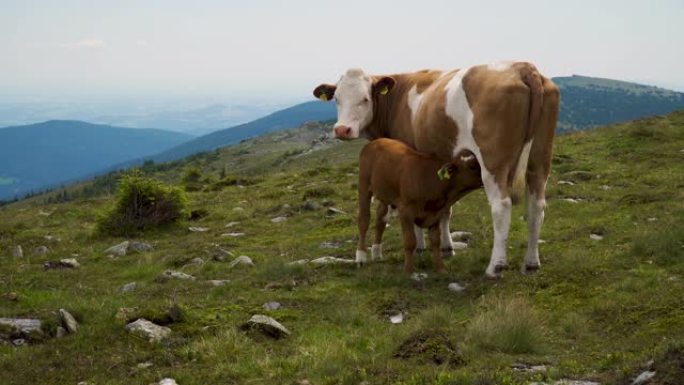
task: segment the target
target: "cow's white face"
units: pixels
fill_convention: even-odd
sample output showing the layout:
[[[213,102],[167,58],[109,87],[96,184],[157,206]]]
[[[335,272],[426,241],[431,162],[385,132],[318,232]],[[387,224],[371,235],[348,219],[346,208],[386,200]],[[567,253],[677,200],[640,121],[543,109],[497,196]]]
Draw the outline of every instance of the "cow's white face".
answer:
[[[394,79],[386,77],[375,79],[367,75],[361,69],[349,69],[340,79],[336,85],[321,84],[313,91],[316,97],[325,101],[334,99],[337,105],[337,121],[333,128],[334,136],[341,139],[353,139],[363,136],[364,131],[373,120],[373,109],[374,95],[381,94],[387,94],[394,84]]]

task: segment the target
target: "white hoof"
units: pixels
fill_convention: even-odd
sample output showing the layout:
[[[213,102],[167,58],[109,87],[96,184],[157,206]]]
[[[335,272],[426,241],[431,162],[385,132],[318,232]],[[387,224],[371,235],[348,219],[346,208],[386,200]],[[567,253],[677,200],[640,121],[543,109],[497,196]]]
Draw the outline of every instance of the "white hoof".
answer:
[[[382,248],[382,244],[373,244],[371,250],[371,254],[372,260],[381,260],[383,259]]]
[[[367,255],[366,251],[360,250],[356,250],[355,260],[357,264],[359,267],[363,264],[367,263]]]

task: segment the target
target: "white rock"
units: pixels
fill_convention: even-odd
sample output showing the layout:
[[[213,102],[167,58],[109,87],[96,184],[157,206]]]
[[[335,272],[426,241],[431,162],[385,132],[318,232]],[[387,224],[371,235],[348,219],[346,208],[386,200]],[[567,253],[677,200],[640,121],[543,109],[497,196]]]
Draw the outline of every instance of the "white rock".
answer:
[[[566,198],[562,199],[562,200],[567,202],[576,204],[580,202],[580,199],[570,198]]]
[[[281,308],[281,304],[278,302],[274,301],[270,301],[270,302],[265,303],[261,306],[266,310],[276,310],[280,308]]]
[[[198,257],[196,257],[189,261],[184,267],[191,266],[200,266],[204,264],[205,262],[202,258]]]
[[[239,212],[244,211],[244,208],[240,207],[236,207],[232,209],[234,210],[233,211]]]
[[[276,223],[281,223],[286,221],[287,219],[287,217],[283,216],[278,216],[280,217],[275,217],[271,219],[271,222]]]
[[[603,236],[601,235],[592,233],[591,235],[590,233],[590,239],[594,240],[599,241],[603,239]]]
[[[59,309],[59,311],[60,317],[64,326],[70,334],[71,333],[77,333],[79,327],[78,323],[75,319],[67,310],[63,309]]]
[[[206,232],[210,230],[209,228],[203,227],[188,227],[188,230],[192,232]]]
[[[453,282],[448,284],[448,290],[455,292],[461,292],[465,290],[465,287],[461,286],[460,284],[456,282]]]
[[[538,244],[543,244],[547,243],[547,241],[543,239],[539,239],[538,242]]]
[[[404,314],[401,312],[398,313],[389,317],[391,323],[394,324],[399,324],[403,322],[404,318]]]
[[[455,231],[451,233],[451,237],[453,241],[465,242],[469,241],[472,237],[472,233],[471,232],[463,231]]]
[[[342,210],[338,209],[334,207],[328,207],[327,212],[327,213],[332,215],[333,214],[346,214],[346,212]]]
[[[118,256],[125,256],[127,252],[130,241],[125,241],[121,243],[113,246],[105,250],[105,254],[107,255]]]
[[[34,335],[38,336],[43,334],[42,329],[42,325],[41,321],[37,319],[17,318],[0,318],[0,325],[7,326],[11,327],[14,333],[22,334],[20,335],[25,336],[30,336]]]
[[[168,270],[163,273],[164,276],[171,278],[187,280],[193,280],[196,278],[188,274],[181,272],[180,272]]]
[[[235,226],[239,224],[241,222],[234,221],[232,222],[230,222],[223,227],[228,228],[230,228]]]
[[[178,385],[176,381],[174,379],[170,378],[164,378],[157,384],[160,385]]]
[[[147,243],[138,241],[130,241],[127,248],[127,251],[131,251],[140,252],[149,251],[153,250],[153,246]]]
[[[335,257],[329,256],[325,256],[310,261],[310,263],[319,265],[330,264],[354,264],[355,262],[354,260]]]
[[[55,337],[58,338],[63,338],[66,334],[66,330],[64,327],[60,326],[56,328],[56,333]]]
[[[575,184],[574,182],[565,180],[560,180],[559,182],[558,180],[558,185],[565,185],[574,186]]]
[[[42,216],[46,216],[46,217],[51,215],[52,213],[53,212],[49,212],[43,211],[42,209],[40,210],[39,211],[38,215]]]
[[[649,222],[656,222],[658,219],[655,217],[651,217],[646,220]]]
[[[155,324],[143,318],[137,320],[128,324],[125,328],[130,332],[139,335],[145,338],[151,342],[158,342],[169,336],[171,333],[171,329],[161,326]]]
[[[323,242],[319,244],[320,249],[321,248],[328,249],[336,249],[340,247],[340,244],[336,242]]]
[[[239,265],[250,266],[254,266],[254,264],[251,258],[245,255],[243,255],[236,258],[230,263],[228,267],[232,268]]]
[[[245,235],[245,233],[241,232],[233,232],[229,233],[225,233],[221,234],[221,237],[240,237]]]
[[[286,265],[290,266],[297,265],[303,265],[308,263],[310,261],[307,259],[301,259],[297,260],[286,263]]]
[[[76,268],[80,267],[80,265],[78,261],[74,258],[65,258],[67,259],[62,259],[59,261],[63,266],[72,268]]]
[[[20,258],[23,257],[23,250],[21,246],[19,244],[12,249],[12,257],[16,258]]]
[[[610,186],[606,185],[601,185],[600,188],[605,191],[610,190],[611,188]]]
[[[230,282],[229,280],[208,280],[207,282],[216,287],[221,286],[223,286]]]
[[[656,372],[654,371],[643,371],[632,383],[632,385],[640,385],[647,384],[654,376],[655,378]]]
[[[149,362],[141,362],[136,365],[137,368],[142,369],[147,369],[153,366],[153,363]]]
[[[263,315],[256,314],[258,315],[253,315],[247,323],[243,325],[243,329],[249,329],[254,328],[258,329],[264,333],[275,338],[278,338],[289,335],[292,333],[276,320],[270,317]]]
[[[428,274],[423,272],[415,272],[411,275],[411,279],[417,282],[423,281],[424,280],[428,278]]]
[[[121,290],[119,290],[123,293],[126,293],[134,291],[137,287],[137,283],[135,282],[131,282],[122,286]]]
[[[456,241],[457,242],[452,242],[453,249],[456,250],[463,250],[468,248],[468,244],[464,242]]]

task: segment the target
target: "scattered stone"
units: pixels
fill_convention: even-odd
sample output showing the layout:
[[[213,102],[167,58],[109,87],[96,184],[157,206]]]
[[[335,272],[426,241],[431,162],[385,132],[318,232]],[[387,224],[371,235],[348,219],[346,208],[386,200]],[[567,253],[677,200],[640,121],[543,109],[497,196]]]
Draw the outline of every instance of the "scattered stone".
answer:
[[[342,246],[337,242],[322,242],[321,244],[320,242],[319,248],[328,249],[336,249]]]
[[[553,385],[601,385],[600,383],[591,381],[577,380],[565,379],[561,379],[561,380],[554,382]],[[530,382],[529,385],[548,385],[547,383],[543,382]]]
[[[656,372],[654,371],[643,371],[632,383],[632,385],[643,385],[649,383],[651,379],[655,378]]]
[[[137,283],[135,282],[131,282],[122,286],[121,290],[119,290],[123,293],[127,293],[132,292],[137,288]]]
[[[280,302],[272,301],[270,302],[265,303],[261,306],[266,310],[276,310],[282,307],[281,306]]]
[[[580,202],[580,199],[570,198],[563,198],[562,200],[567,202],[576,204]]]
[[[311,385],[311,382],[307,379],[296,380],[296,385]]]
[[[20,258],[23,257],[23,250],[21,246],[20,245],[16,245],[12,250],[12,257],[16,258]]]
[[[79,327],[78,323],[75,319],[67,310],[63,309],[59,309],[59,311],[60,317],[64,327],[66,328],[68,332],[74,334],[78,332]]]
[[[234,221],[232,222],[230,222],[223,227],[228,228],[230,228],[235,226],[239,224],[241,222]]]
[[[236,258],[230,263],[228,267],[232,268],[239,265],[250,266],[254,266],[254,264],[251,258],[245,255],[243,255]]]
[[[301,206],[301,210],[304,211],[316,211],[320,209],[321,207],[319,204],[314,201],[306,200]]]
[[[176,381],[174,379],[170,378],[164,378],[157,384],[160,385],[178,385]]]
[[[13,339],[12,342],[13,345],[19,347],[19,346],[23,346],[27,344],[27,342],[26,340],[22,338],[17,338],[19,339]]]
[[[221,237],[240,237],[245,235],[245,233],[243,232],[233,232],[229,233],[225,233],[221,234]]]
[[[149,362],[142,362],[140,363],[139,363],[135,366],[139,369],[147,369],[153,366],[153,363]]]
[[[456,282],[453,282],[448,284],[448,290],[452,291],[453,292],[461,292],[465,290],[465,287],[461,286],[460,284]]]
[[[230,282],[229,280],[208,280],[207,282],[216,287],[221,286],[223,286]]]
[[[252,316],[249,321],[242,325],[242,330],[257,330],[264,334],[273,338],[277,339],[288,336],[292,333],[276,320],[270,317],[263,315],[256,314]]]
[[[611,186],[605,185],[601,185],[600,188],[605,191],[610,190],[611,188]]]
[[[543,244],[547,243],[547,241],[543,239],[539,239],[538,242],[538,244]]]
[[[286,221],[287,219],[287,217],[283,216],[279,216],[271,219],[271,222],[274,223],[281,223]]]
[[[196,280],[194,279],[196,278],[191,275],[181,272],[168,270],[163,273],[165,277],[178,279],[187,280]]]
[[[404,318],[404,314],[401,312],[398,313],[393,315],[392,314],[389,318],[391,323],[394,324],[399,324],[403,322]]]
[[[138,241],[130,241],[128,246],[127,251],[144,252],[153,250],[153,246],[147,243]]]
[[[234,210],[232,211],[239,212],[244,211],[244,208],[240,207],[236,207],[232,209]]]
[[[470,241],[472,238],[472,234],[471,232],[463,231],[455,231],[451,233],[451,237],[453,241],[466,242]]]
[[[335,204],[334,201],[327,199],[326,199],[321,202],[322,206],[327,207],[333,206]]]
[[[327,208],[327,213],[328,215],[343,214],[348,214],[344,211],[331,206]]]
[[[202,258],[198,257],[191,259],[188,263],[184,265],[184,267],[195,266],[200,266],[204,264],[205,262]]]
[[[72,258],[62,259],[59,261],[48,261],[43,264],[45,270],[53,269],[76,268],[80,267],[80,265],[76,259]]]
[[[214,253],[212,256],[213,260],[221,262],[225,261],[228,257],[234,257],[233,253],[227,250],[220,248],[218,248]]]
[[[655,217],[651,217],[646,219],[648,220],[646,221],[651,222],[656,222],[658,219]]]
[[[590,239],[598,241],[603,240],[603,236],[599,234],[590,233]]]
[[[16,318],[0,318],[0,334],[7,328],[9,328],[11,336],[14,336],[32,339],[43,337],[42,323],[39,319]]]
[[[452,242],[452,246],[454,250],[463,250],[468,248],[468,243],[457,241],[456,242]]]
[[[411,275],[411,279],[417,282],[420,282],[427,279],[428,278],[428,274],[423,272],[415,272]]]
[[[52,213],[53,212],[49,212],[43,211],[42,209],[40,210],[39,211],[38,215],[42,216],[46,216],[46,217],[51,215]]]
[[[325,256],[310,261],[310,263],[318,265],[333,264],[354,264],[355,262],[354,260],[335,257],[329,256]]]
[[[113,246],[104,251],[106,255],[115,256],[121,257],[126,255],[130,241],[125,241],[121,243]]]
[[[16,301],[18,300],[18,296],[16,292],[8,292],[2,294],[2,298],[9,301]]]
[[[574,182],[566,180],[560,180],[559,182],[558,180],[558,185],[565,185],[574,186],[575,184]]]
[[[192,232],[206,232],[210,230],[209,228],[203,227],[188,227],[188,230]]]
[[[125,328],[130,332],[136,334],[146,339],[150,342],[159,342],[171,334],[171,329],[161,326],[155,324],[143,318],[137,320],[128,324]]]
[[[62,338],[66,335],[66,331],[67,332],[65,328],[61,326],[60,326],[56,328],[56,333],[55,337],[58,338]]]
[[[42,245],[35,248],[34,247],[33,253],[34,255],[41,256],[46,255],[49,251],[49,250],[46,246]]]
[[[514,371],[531,373],[546,372],[548,368],[547,367],[546,365],[531,365],[523,363],[516,363],[512,365],[511,366],[511,367]]]
[[[290,266],[299,265],[303,265],[309,263],[309,260],[307,259],[301,259],[297,260],[286,263],[286,265]]]
[[[43,238],[48,241],[52,241],[54,240],[59,241],[59,239],[54,239],[56,238],[51,235],[45,235]]]
[[[586,181],[590,180],[594,178],[599,176],[595,176],[592,172],[587,171],[583,171],[577,170],[579,171],[571,171],[564,174],[569,179],[571,179],[575,181],[579,180],[580,181]]]

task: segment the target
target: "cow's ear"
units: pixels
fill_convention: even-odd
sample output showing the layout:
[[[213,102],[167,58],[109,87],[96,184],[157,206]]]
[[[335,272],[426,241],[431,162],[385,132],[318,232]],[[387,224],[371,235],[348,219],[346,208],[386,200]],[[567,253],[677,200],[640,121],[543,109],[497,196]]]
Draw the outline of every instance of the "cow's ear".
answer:
[[[373,85],[373,93],[381,95],[385,95],[390,92],[396,83],[394,79],[391,77],[384,76],[386,77],[381,77],[376,80]]]
[[[315,97],[323,101],[328,101],[332,99],[336,89],[335,85],[326,84],[322,84],[320,85],[314,89],[313,93]]]

